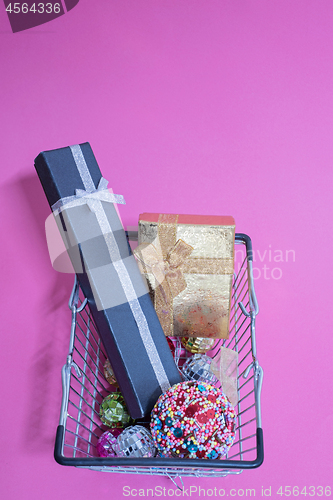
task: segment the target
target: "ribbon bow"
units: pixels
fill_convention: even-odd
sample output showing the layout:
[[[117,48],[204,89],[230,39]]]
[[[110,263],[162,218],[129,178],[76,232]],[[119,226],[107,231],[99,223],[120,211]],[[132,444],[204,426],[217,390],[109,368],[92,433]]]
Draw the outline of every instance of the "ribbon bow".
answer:
[[[193,247],[184,242],[180,238],[164,259],[162,252],[157,249],[153,244],[145,243],[140,244],[134,251],[134,254],[143,265],[143,271],[151,272],[154,276],[158,284],[167,305],[171,298],[175,297],[185,289],[187,285],[182,272],[181,266],[193,251]]]
[[[102,177],[99,182],[97,189],[88,190],[76,189],[74,196],[65,197],[57,201],[52,207],[52,212],[60,212],[64,208],[70,208],[82,205],[87,204],[89,208],[92,212],[96,212],[98,208],[96,201],[102,201],[110,203],[125,204],[125,201],[122,195],[117,195],[112,193],[107,189],[108,181]]]

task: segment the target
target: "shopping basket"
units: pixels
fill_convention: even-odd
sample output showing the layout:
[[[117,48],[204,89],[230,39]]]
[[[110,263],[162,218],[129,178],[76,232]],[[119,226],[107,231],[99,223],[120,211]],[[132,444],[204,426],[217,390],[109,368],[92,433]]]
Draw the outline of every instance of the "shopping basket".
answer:
[[[237,377],[238,403],[235,408],[237,415],[237,428],[235,441],[224,460],[151,457],[153,458],[99,457],[96,451],[96,444],[101,434],[107,429],[102,423],[99,417],[99,405],[112,389],[105,379],[103,372],[106,355],[91,315],[87,301],[84,297],[76,279],[69,302],[72,318],[69,351],[66,362],[62,369],[62,384],[63,390],[60,419],[56,437],[54,455],[57,462],[62,465],[73,466],[107,472],[158,475],[168,476],[218,477],[239,473],[246,469],[258,467],[263,463],[263,439],[260,400],[263,372],[257,358],[255,331],[255,320],[259,310],[254,288],[252,262],[252,240],[245,234],[235,234],[235,270],[233,282],[229,337],[227,340],[217,340],[215,346],[208,354],[214,357],[219,355],[221,345],[238,352],[238,370]],[[181,350],[180,340],[175,338],[175,358],[180,366],[191,353],[177,355]],[[137,233],[131,232],[128,239],[137,239]],[[137,421],[139,425],[149,422]]]

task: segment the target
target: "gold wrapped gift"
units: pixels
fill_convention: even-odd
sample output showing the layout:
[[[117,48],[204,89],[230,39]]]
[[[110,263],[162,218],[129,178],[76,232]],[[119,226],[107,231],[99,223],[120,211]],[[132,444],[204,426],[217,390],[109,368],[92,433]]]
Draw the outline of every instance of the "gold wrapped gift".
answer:
[[[235,220],[229,216],[204,216],[144,213],[139,216],[139,244],[134,253],[151,290],[155,308],[166,336],[228,338],[232,280],[234,267],[234,252]]]

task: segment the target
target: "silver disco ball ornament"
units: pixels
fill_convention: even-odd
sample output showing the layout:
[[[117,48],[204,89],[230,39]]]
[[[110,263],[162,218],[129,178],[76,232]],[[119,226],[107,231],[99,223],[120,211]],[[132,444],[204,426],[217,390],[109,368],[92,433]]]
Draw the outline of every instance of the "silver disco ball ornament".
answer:
[[[149,431],[144,427],[140,425],[136,425],[134,426],[128,427],[118,436],[117,441],[114,447],[117,456],[130,457],[155,457],[156,449],[154,445],[153,439]]]
[[[202,381],[212,385],[218,384],[218,379],[215,375],[211,370],[211,365],[212,359],[208,356],[204,354],[196,354],[189,358],[183,365],[181,369],[183,375],[185,380],[192,381],[190,380],[198,381]]]

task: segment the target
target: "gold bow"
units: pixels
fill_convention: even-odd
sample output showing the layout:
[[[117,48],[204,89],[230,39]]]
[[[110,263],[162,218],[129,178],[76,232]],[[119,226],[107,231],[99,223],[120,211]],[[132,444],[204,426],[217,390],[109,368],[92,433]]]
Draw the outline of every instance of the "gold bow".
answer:
[[[193,247],[184,242],[180,238],[168,253],[165,259],[163,256],[162,251],[158,250],[153,244],[147,243],[142,243],[134,250],[134,254],[142,265],[142,270],[144,274],[152,273],[158,285],[155,292],[156,294],[158,288],[164,299],[167,307],[169,306],[171,300],[185,289],[187,285],[181,267],[182,265],[193,251]]]

